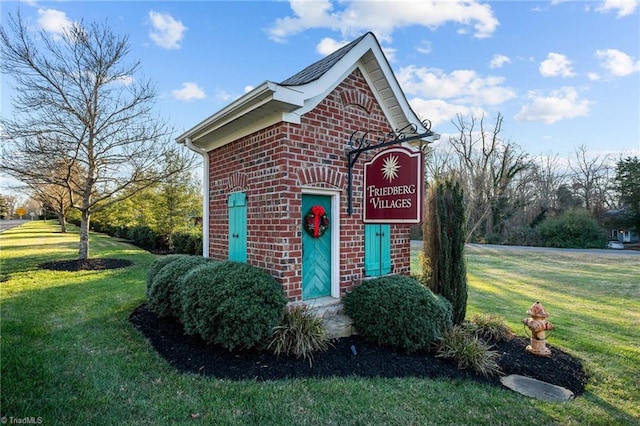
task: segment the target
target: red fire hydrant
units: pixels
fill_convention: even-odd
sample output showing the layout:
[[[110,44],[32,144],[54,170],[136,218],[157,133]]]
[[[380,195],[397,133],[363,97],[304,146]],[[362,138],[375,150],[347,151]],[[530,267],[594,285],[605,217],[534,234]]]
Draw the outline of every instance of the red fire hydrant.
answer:
[[[541,304],[537,300],[526,313],[532,318],[526,318],[522,320],[523,324],[531,331],[530,344],[525,348],[528,352],[538,356],[549,356],[551,353],[550,349],[546,347],[546,338],[545,331],[555,329],[552,323],[546,321],[546,319],[549,315]]]

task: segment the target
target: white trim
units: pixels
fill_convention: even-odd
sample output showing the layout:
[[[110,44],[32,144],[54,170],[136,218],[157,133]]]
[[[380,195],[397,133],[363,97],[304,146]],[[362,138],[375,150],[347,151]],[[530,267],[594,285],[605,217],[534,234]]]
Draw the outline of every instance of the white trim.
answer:
[[[322,195],[331,197],[331,272],[331,298],[340,299],[340,210],[340,200],[341,190],[334,190],[302,186],[302,195]],[[301,265],[302,268],[302,260]],[[302,281],[302,273],[301,278]]]
[[[209,258],[209,203],[210,199],[209,192],[209,154],[198,148],[193,145],[190,138],[185,138],[185,145],[191,150],[199,154],[203,157],[203,173],[202,177],[203,181],[201,190],[202,190],[203,201],[202,212],[202,220],[203,232],[202,239],[203,257]]]

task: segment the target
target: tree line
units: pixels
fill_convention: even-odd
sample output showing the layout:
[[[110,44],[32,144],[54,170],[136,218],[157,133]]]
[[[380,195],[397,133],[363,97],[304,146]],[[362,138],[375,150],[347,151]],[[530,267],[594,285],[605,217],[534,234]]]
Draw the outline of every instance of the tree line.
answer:
[[[457,181],[464,193],[467,242],[534,245],[545,245],[546,227],[558,220],[580,220],[582,228],[594,227],[600,230],[601,240],[606,239],[605,229],[640,229],[640,160],[636,157],[617,158],[604,154],[591,155],[584,145],[578,146],[565,162],[556,155],[533,157],[522,149],[516,142],[502,137],[504,118],[500,113],[491,124],[485,116],[466,118],[459,114],[453,122],[458,132],[450,137],[447,146],[435,149],[424,144],[426,183],[445,180]]]

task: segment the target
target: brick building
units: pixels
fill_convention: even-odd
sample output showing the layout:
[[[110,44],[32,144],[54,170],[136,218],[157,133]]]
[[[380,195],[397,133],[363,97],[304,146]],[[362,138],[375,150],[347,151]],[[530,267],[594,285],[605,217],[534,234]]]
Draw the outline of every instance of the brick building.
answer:
[[[281,283],[290,302],[324,298],[336,299],[367,277],[391,273],[407,275],[410,271],[410,224],[363,224],[363,163],[375,155],[376,150],[363,153],[352,169],[352,184],[349,192],[349,152],[351,136],[357,131],[390,132],[415,124],[418,133],[427,131],[411,109],[374,35],[368,33],[280,83],[265,82],[183,134],[177,140],[204,156],[204,255],[212,258],[242,261],[267,270]],[[313,208],[325,214],[311,214]],[[351,197],[351,214],[347,211]]]

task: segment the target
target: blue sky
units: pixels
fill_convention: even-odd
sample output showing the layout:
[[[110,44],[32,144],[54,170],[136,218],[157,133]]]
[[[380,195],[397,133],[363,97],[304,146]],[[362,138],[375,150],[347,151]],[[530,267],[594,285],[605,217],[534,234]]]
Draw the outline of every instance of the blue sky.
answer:
[[[583,144],[592,154],[640,155],[640,3],[634,0],[528,2],[524,1],[342,1],[319,0],[307,1],[122,1],[100,2],[86,1],[1,1],[2,23],[19,9],[32,28],[58,32],[75,20],[108,22],[115,32],[128,34],[131,48],[128,59],[141,61],[141,72],[156,83],[158,91],[158,114],[171,123],[179,135],[265,80],[279,82],[367,31],[375,32],[409,101],[418,116],[432,120],[434,129],[445,138],[455,130],[450,121],[458,114],[466,116],[483,114],[491,121],[499,111],[504,115],[503,136],[522,146],[531,156],[555,154],[565,158]],[[11,79],[2,75],[2,114],[10,114]]]

